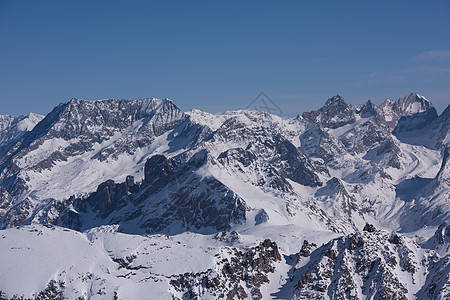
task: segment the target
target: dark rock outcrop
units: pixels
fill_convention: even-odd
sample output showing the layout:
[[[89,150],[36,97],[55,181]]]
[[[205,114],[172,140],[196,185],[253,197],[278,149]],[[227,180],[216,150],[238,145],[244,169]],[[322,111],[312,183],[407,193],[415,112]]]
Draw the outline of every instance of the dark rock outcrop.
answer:
[[[171,276],[170,285],[174,287],[175,293],[180,294],[187,298],[207,296],[213,296],[217,298],[237,299],[262,299],[261,286],[270,282],[268,274],[275,272],[275,264],[282,259],[280,252],[276,243],[266,239],[257,246],[243,252],[235,248],[231,249],[231,257],[218,261],[214,267],[203,272],[197,273],[188,273]],[[214,270],[220,270],[219,272]]]
[[[363,231],[370,232],[375,232],[376,230],[375,226],[371,224],[367,223],[366,223],[363,229]]]
[[[96,192],[92,193],[86,200],[90,205],[94,211],[99,211],[100,218],[106,218],[110,213],[123,207],[128,203],[127,199],[122,199],[128,197],[130,192],[131,193],[137,190],[137,189],[134,183],[134,176],[127,176],[126,181],[123,183],[116,184],[113,180],[109,180],[99,185]]]
[[[321,247],[311,253],[309,262],[303,267],[294,271],[293,276],[297,281],[294,299],[304,299],[328,297],[332,299],[408,299],[408,291],[412,288],[411,284],[418,281],[423,272],[427,272],[427,267],[434,253],[424,251],[420,252],[414,242],[404,238],[399,239],[398,243],[389,243],[390,234],[380,231],[374,232],[363,232],[336,239]]]

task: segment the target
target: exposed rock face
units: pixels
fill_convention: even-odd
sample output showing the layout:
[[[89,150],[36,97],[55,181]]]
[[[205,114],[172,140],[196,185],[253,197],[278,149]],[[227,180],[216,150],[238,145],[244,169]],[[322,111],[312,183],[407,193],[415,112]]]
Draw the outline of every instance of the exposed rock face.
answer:
[[[285,179],[289,179],[300,184],[313,187],[323,185],[316,173],[326,173],[328,169],[322,164],[312,162],[288,140],[277,134],[274,138],[266,137],[261,141],[257,141],[248,144],[247,149],[237,148],[229,149],[219,154],[217,160],[224,166],[233,168],[238,172],[246,174],[251,173],[256,173],[262,179],[252,184],[263,187],[267,186],[285,192],[292,191],[292,187]]]
[[[112,135],[119,130],[127,128],[136,121],[142,120],[142,125],[138,131],[145,131],[151,136],[157,136],[175,125],[180,123],[185,117],[181,111],[170,100],[166,99],[162,100],[154,98],[149,98],[142,100],[118,100],[114,99],[93,101],[89,101],[74,99],[66,103],[63,103],[56,107],[50,114],[45,117],[44,121],[29,137],[28,141],[32,142],[31,138],[35,139],[42,136],[46,135],[57,138],[61,138],[68,140],[81,137],[92,142],[101,142],[106,138]],[[97,135],[100,127],[102,135]]]
[[[185,163],[178,163],[173,159],[160,155],[156,155],[147,160],[144,171],[145,177],[142,183],[136,185],[133,176],[128,176],[123,184],[109,180],[99,185],[96,192],[89,195],[86,199],[73,197],[63,202],[53,202],[54,209],[45,209],[39,213],[44,216],[47,223],[57,224],[78,230],[89,229],[80,225],[80,220],[91,211],[96,214],[96,219],[90,221],[91,225],[122,224],[121,230],[132,233],[155,233],[159,232],[176,233],[182,230],[203,231],[226,230],[230,228],[231,224],[243,222],[246,218],[247,207],[244,201],[237,195],[215,178],[198,176],[195,171],[205,163],[207,154],[202,150]],[[55,210],[61,214],[56,213],[56,218],[48,217]]]
[[[59,161],[68,162],[68,157],[76,157],[91,152],[90,158],[105,163],[116,160],[122,154],[135,155],[138,149],[146,147],[153,142],[155,138],[175,128],[184,122],[187,117],[168,99],[163,100],[152,98],[141,100],[109,100],[89,101],[73,99],[56,107],[32,130],[23,135],[23,139],[2,158],[0,167],[2,171],[0,179],[10,192],[15,196],[23,195],[29,188],[24,172],[41,172],[45,170],[51,170]],[[37,151],[42,148],[40,156],[34,156],[32,151]]]
[[[415,93],[411,93],[403,98],[401,98],[393,104],[393,110],[400,115],[410,115],[419,113],[427,111],[433,107],[432,103],[424,97]]]
[[[223,231],[218,233],[213,237],[216,239],[220,241],[229,243],[230,244],[239,243],[241,239],[241,237],[239,233],[237,231],[233,230],[234,231]]]
[[[401,154],[401,152],[399,148],[396,144],[392,139],[388,139],[382,144],[378,147],[376,149],[376,155],[378,164],[383,166],[386,167],[392,167],[398,169],[402,168],[401,167],[399,157]]]
[[[293,144],[286,140],[277,143],[275,150],[278,155],[271,160],[270,163],[275,166],[279,166],[278,171],[281,175],[301,184],[307,186],[313,187],[322,185],[322,183],[318,177],[314,172],[315,168],[308,160],[306,156],[297,149]]]
[[[435,240],[441,245],[448,244],[450,244],[450,225],[447,225],[445,222],[441,224],[437,230],[434,236]]]
[[[256,155],[252,152],[241,148],[234,148],[225,151],[221,153],[218,157],[219,162],[220,161],[224,163],[222,164],[230,164],[236,162],[236,161],[240,163],[245,167],[247,167],[257,160],[257,159]]]
[[[370,232],[375,232],[376,230],[375,226],[371,224],[367,223],[366,224],[363,229],[363,231]]]
[[[450,254],[438,260],[433,262],[430,268],[430,272],[423,287],[416,295],[417,299],[448,299],[450,296],[450,276],[447,274],[450,274]]]
[[[402,116],[399,120],[396,126],[393,131],[393,134],[399,137],[423,128],[434,121],[439,117],[436,111],[433,107],[423,112],[414,114],[415,115]]]
[[[62,281],[57,282],[54,280],[50,280],[47,285],[45,289],[39,292],[34,298],[34,300],[60,299],[64,299],[64,295],[65,283]],[[8,299],[17,300],[27,299],[29,298],[25,298],[21,295],[14,295],[10,298],[7,298],[5,293],[0,290],[0,300],[10,300]],[[78,299],[76,300],[80,300],[82,299]]]
[[[438,258],[432,251],[422,250],[412,241],[404,237],[398,237],[397,242],[392,244],[389,233],[379,231],[358,233],[334,240],[319,248],[311,254],[311,259],[305,266],[295,271],[294,278],[298,278],[295,295],[295,299],[315,299],[328,297],[332,299],[409,299],[420,289],[421,276],[425,273],[434,276],[428,270],[433,269]],[[437,294],[445,297],[446,292],[441,290]]]
[[[323,127],[328,128],[337,128],[355,122],[355,117],[354,112],[349,104],[347,104],[342,96],[336,95],[326,101],[325,105],[321,109],[314,111],[302,113],[302,117],[310,123],[315,123],[319,122]]]
[[[109,214],[115,210],[118,210],[127,204],[126,197],[132,192],[138,190],[134,184],[134,176],[128,176],[125,182],[121,184],[116,184],[113,180],[109,180],[99,185],[97,191],[91,194],[86,200],[90,205],[94,211],[99,211],[100,217],[105,219]]]
[[[339,140],[342,144],[342,145],[348,152],[357,154],[361,153],[365,153],[369,150],[379,145],[389,137],[390,132],[389,128],[384,125],[377,122],[373,116],[370,115],[363,118],[369,120],[357,126],[340,136]]]
[[[445,222],[443,222],[438,228],[433,236],[422,245],[424,248],[431,249],[435,250],[444,256],[450,254],[450,225],[449,225]]]
[[[229,250],[228,257],[224,257],[212,268],[200,273],[187,273],[173,276],[173,278],[170,282],[174,289],[174,296],[182,298],[192,299],[198,297],[202,298],[207,296],[217,298],[236,299],[262,299],[262,295],[260,289],[263,285],[269,283],[268,274],[273,273],[276,268],[275,266],[282,258],[276,243],[266,239],[257,246],[250,249],[244,252],[234,248]]]
[[[408,116],[416,114],[425,112],[431,109],[434,110],[432,103],[424,97],[414,93],[412,93],[402,98],[398,99],[397,101],[387,100],[381,104],[378,108],[378,112],[377,117],[378,121],[384,123],[390,128],[394,129],[399,119],[404,116]]]
[[[0,186],[0,219],[5,214],[7,209],[13,204],[13,198],[11,197],[6,189]]]
[[[342,148],[336,140],[324,129],[318,124],[312,124],[306,131],[300,135],[301,145],[301,151],[309,157],[314,157],[322,159],[326,163],[332,162],[336,156],[343,154]]]
[[[450,132],[448,129],[450,126],[450,104],[444,111],[437,119],[433,128],[429,133],[427,138],[435,142],[434,147],[437,149],[441,149],[450,143]]]
[[[302,257],[309,257],[313,249],[317,248],[317,245],[314,243],[310,243],[306,240],[305,239],[300,250],[299,254],[300,258],[299,256],[297,263],[301,258]]]
[[[365,104],[361,105],[356,108],[356,113],[360,115],[361,117],[366,118],[364,117],[376,116],[377,114],[377,108],[375,104],[370,100],[368,100]]]
[[[255,225],[258,225],[267,222],[269,220],[269,216],[265,210],[263,209],[261,209],[255,217]]]
[[[162,155],[155,155],[146,161],[145,165],[144,178],[144,184],[148,185],[159,179],[167,178],[174,174],[175,169],[178,163],[173,159],[169,158],[168,159]]]
[[[441,167],[436,177],[436,181],[437,179],[441,184],[445,184],[450,187],[450,146],[448,146],[448,147],[444,149],[443,158],[442,162]]]
[[[382,299],[449,298],[449,278],[441,275],[449,273],[448,238],[450,184],[449,107],[439,117],[428,100],[415,93],[395,101],[388,100],[378,106],[370,102],[353,107],[338,95],[329,99],[322,108],[294,118],[284,118],[257,111],[232,111],[214,115],[198,111],[183,113],[168,99],[82,101],[74,99],[58,106],[32,129],[28,129],[12,137],[0,151],[0,229],[31,224],[52,224],[86,232],[91,244],[94,231],[116,232],[139,235],[143,242],[126,253],[111,255],[102,264],[102,268],[110,262],[121,272],[118,276],[137,285],[154,281],[153,287],[169,288],[170,296],[181,298],[265,298],[272,296],[281,298]],[[175,247],[181,256],[201,248],[206,262],[194,272],[178,271],[162,275],[160,262],[173,254]],[[425,226],[439,228],[434,236],[420,247],[414,242],[398,233],[389,234],[379,229],[391,227],[412,236]],[[42,297],[60,297],[58,283],[54,281]],[[271,237],[256,247],[251,247],[254,237]],[[163,243],[181,236],[184,241]],[[105,268],[108,278],[117,276]],[[152,256],[166,250],[163,258]],[[150,241],[156,238],[164,247]],[[215,258],[213,248],[221,250]],[[128,296],[117,292],[115,298]],[[342,236],[327,243],[330,238]],[[145,256],[148,264],[141,263]]]

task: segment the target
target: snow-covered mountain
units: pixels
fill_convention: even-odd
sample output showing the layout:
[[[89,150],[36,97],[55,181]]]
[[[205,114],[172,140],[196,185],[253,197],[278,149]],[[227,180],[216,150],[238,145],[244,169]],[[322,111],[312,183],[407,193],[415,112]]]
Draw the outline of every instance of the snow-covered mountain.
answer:
[[[31,113],[27,115],[16,116],[6,115],[0,115],[0,155],[4,155],[4,149],[11,145],[16,143],[25,133],[32,130],[36,124],[40,122],[43,118],[45,117],[37,114]]]
[[[387,100],[378,106],[369,101],[357,106],[349,105],[340,94],[328,99],[323,107],[294,118],[285,118],[260,111],[243,110],[212,114],[198,110],[183,112],[169,99],[115,100],[88,101],[75,99],[57,106],[44,118],[31,114],[27,117],[3,117],[0,126],[0,235],[0,299],[60,297],[70,299],[188,299],[197,297],[208,299],[326,298],[335,299],[444,299],[450,296],[449,254],[450,228],[450,167],[449,107],[439,116],[429,100],[417,94],[411,94],[396,101]]]

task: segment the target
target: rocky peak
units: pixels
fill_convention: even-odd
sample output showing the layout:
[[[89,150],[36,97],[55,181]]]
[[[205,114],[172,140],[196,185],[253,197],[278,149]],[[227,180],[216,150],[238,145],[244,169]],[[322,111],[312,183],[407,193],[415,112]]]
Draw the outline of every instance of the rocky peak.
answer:
[[[64,109],[58,115],[58,122],[54,125],[58,131],[62,131],[69,135],[78,134],[90,133],[93,128],[101,128],[104,130],[122,129],[128,127],[135,121],[142,120],[146,126],[152,119],[153,123],[161,123],[159,124],[151,124],[153,128],[154,134],[158,135],[160,130],[157,126],[161,126],[163,122],[170,122],[173,120],[179,120],[183,118],[183,113],[174,105],[172,101],[167,99],[148,98],[140,100],[121,100],[113,99],[92,101],[73,99],[67,103],[63,104]]]
[[[305,120],[310,123],[314,123],[319,122],[323,127],[330,128],[337,128],[355,122],[355,117],[354,112],[352,108],[349,104],[345,102],[344,98],[340,95],[337,95],[327,100],[324,106],[318,110],[313,111],[309,112],[304,112],[302,115]]]
[[[294,299],[320,299],[324,298],[337,299],[407,299],[420,289],[419,280],[427,271],[425,267],[431,259],[432,254],[419,248],[412,240],[404,237],[399,238],[397,243],[391,243],[389,233],[381,231],[365,231],[357,233],[333,240],[311,253],[310,258],[306,265],[293,271],[293,281],[297,282]]]
[[[395,128],[400,118],[406,116],[411,116],[419,113],[423,113],[429,112],[428,114],[424,114],[429,118],[433,115],[438,116],[431,102],[424,97],[414,93],[412,93],[402,98],[399,98],[396,102],[388,99],[383,102],[378,108],[378,122],[382,123],[386,125],[391,128]]]
[[[338,94],[326,100],[325,107],[329,108],[334,107],[338,109],[339,110],[344,110],[351,107],[349,106],[341,95]]]
[[[424,97],[415,93],[410,93],[409,95],[404,97],[397,100],[393,105],[394,110],[403,115],[410,115],[422,112],[424,112],[433,107],[432,103]]]
[[[168,99],[149,98],[140,100],[122,100],[112,99],[91,101],[85,100],[74,99],[58,105],[38,124],[26,135],[17,152],[34,144],[33,147],[37,147],[47,139],[58,138],[66,140],[76,139],[80,140],[82,148],[90,147],[93,143],[101,143],[109,138],[118,132],[122,132],[133,125],[136,134],[141,133],[147,139],[161,134],[167,130],[172,129],[186,119],[186,115]],[[79,147],[70,145],[71,152]]]
[[[361,105],[357,107],[356,112],[358,114],[362,116],[360,117],[366,117],[375,116],[377,113],[376,109],[377,109],[376,105],[369,99],[366,103]]]

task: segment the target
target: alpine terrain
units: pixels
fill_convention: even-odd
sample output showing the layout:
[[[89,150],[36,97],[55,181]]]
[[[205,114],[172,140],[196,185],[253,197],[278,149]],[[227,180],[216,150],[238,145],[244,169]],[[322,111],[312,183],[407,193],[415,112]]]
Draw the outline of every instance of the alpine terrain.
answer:
[[[290,118],[255,110],[241,110],[212,114],[196,109],[183,113],[170,99],[119,100],[115,99],[92,101],[74,99],[56,106],[48,115],[0,116],[0,299],[388,299],[450,299],[450,104],[439,116],[429,99],[413,93],[397,100],[387,100],[378,106],[370,101],[353,107],[339,95],[330,97],[321,108]]]

